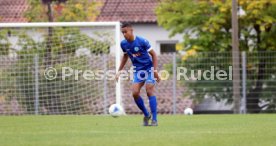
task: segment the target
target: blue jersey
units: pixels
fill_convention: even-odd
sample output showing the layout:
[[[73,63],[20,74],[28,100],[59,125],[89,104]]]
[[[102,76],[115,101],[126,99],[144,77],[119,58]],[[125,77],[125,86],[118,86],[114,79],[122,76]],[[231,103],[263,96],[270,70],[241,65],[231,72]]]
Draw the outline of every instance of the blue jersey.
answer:
[[[150,70],[153,65],[151,58],[148,52],[150,51],[151,47],[148,41],[142,37],[136,36],[134,41],[130,42],[129,42],[126,40],[121,41],[121,47],[124,53],[128,54],[128,55],[132,62],[135,71],[144,70]]]

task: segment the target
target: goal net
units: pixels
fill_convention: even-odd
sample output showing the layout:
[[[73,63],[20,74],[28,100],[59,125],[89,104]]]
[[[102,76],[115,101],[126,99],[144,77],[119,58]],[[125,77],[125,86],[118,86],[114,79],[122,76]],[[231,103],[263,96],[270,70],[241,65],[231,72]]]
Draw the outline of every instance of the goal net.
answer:
[[[0,24],[0,59],[1,63],[0,68],[0,115],[15,115],[38,114],[42,115],[55,114],[106,114],[110,104],[117,103],[121,104],[120,93],[120,82],[116,84],[112,77],[107,78],[106,72],[115,75],[116,67],[118,68],[120,57],[119,43],[120,39],[120,27],[118,22],[78,22],[74,23],[4,23]]]

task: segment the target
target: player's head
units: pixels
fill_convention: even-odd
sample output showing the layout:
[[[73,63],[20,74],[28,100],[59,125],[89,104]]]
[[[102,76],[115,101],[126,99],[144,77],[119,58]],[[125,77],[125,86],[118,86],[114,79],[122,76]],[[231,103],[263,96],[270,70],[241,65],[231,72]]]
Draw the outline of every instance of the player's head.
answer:
[[[132,38],[134,38],[133,35],[133,29],[131,24],[129,23],[124,23],[121,25],[121,29],[123,36],[124,34],[124,38],[129,41],[131,41]]]

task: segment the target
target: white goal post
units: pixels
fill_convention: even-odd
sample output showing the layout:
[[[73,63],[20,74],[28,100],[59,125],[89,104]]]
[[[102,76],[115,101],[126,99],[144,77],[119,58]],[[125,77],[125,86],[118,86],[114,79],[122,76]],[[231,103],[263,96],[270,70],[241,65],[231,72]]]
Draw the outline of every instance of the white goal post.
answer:
[[[70,28],[95,27],[96,30],[98,26],[99,27],[103,27],[103,29],[106,27],[112,27],[114,33],[111,34],[114,36],[108,36],[109,37],[113,37],[114,44],[113,45],[114,49],[113,54],[115,54],[115,66],[114,70],[118,70],[120,63],[121,56],[120,41],[120,22],[52,22],[50,23],[47,22],[43,23],[0,23],[0,31],[7,29],[20,30],[20,32],[14,31],[10,32],[10,30],[6,31],[9,33],[7,34],[12,36],[21,33],[21,28],[23,33],[27,29],[32,29],[41,28],[46,30],[50,28],[64,28],[62,27]],[[21,49],[24,45],[24,43],[20,42],[21,37],[13,38],[13,42],[15,39],[17,42],[13,44],[10,42],[5,42],[10,40],[6,38],[3,31],[0,38],[0,47],[2,46],[0,52],[9,48],[8,53],[4,53],[0,54],[0,59],[7,60],[6,58],[12,58],[15,50],[17,51],[14,46],[18,46],[21,45]],[[26,111],[23,110],[17,113],[13,111],[13,107],[12,103],[15,96],[14,94],[8,95],[0,87],[0,99],[3,98],[3,108],[1,114],[1,99],[0,100],[0,115],[3,114],[9,115],[10,114],[25,114]],[[120,80],[117,82],[113,81],[113,84],[117,84],[114,90],[116,98],[114,102],[118,104],[122,105],[121,92],[121,84]],[[98,43],[99,42],[95,42],[91,43],[86,41],[86,36],[82,36],[78,34],[78,40],[72,40],[81,45],[81,43],[87,43],[85,46],[90,45],[89,47]],[[53,38],[52,42],[54,45],[52,50],[58,50],[57,54],[63,54],[59,52],[63,51],[59,46],[58,42],[55,41],[56,38],[61,40],[60,36],[52,36]],[[28,64],[23,64],[27,67],[34,68],[34,74],[40,73],[39,66],[37,70],[35,69],[38,64],[34,63],[33,66],[28,66]],[[39,114],[41,109],[38,108],[39,103],[35,103],[34,112],[35,114]],[[0,65],[0,71],[5,72],[7,67],[11,69],[15,67],[13,67],[2,65],[2,68]],[[34,46],[39,48],[39,47],[44,45],[47,48],[48,43],[42,43],[38,45],[36,43]],[[37,57],[40,55],[35,55],[38,56],[31,60],[35,62],[40,61],[42,57]],[[71,113],[66,111],[71,107],[64,107],[63,111],[66,113],[71,114],[76,112],[75,111]],[[1,86],[5,86],[6,90],[6,82],[11,79],[7,77],[5,81],[3,81]],[[28,43],[32,44],[32,40],[28,39],[32,36],[29,36],[24,38]],[[15,90],[23,90],[28,87],[22,86]],[[73,43],[68,45],[68,43],[66,44],[70,47],[75,48],[76,45]],[[105,63],[107,67],[109,64],[102,61],[98,61],[103,64]],[[59,35],[68,33],[67,32],[61,31]],[[99,83],[94,83],[93,87],[94,86],[99,86]],[[37,81],[35,75],[34,76],[34,82]],[[60,88],[60,90],[56,91],[57,93],[62,92]],[[53,60],[57,62],[61,62],[63,61],[57,60]],[[18,74],[18,72],[14,71],[13,74]],[[36,88],[36,86],[32,87],[31,86],[27,88]],[[35,89],[37,90],[32,92],[40,91],[40,89]],[[32,93],[37,95],[42,93]],[[89,112],[84,112],[84,114],[89,114]],[[27,86],[29,82],[26,82],[25,85]],[[98,38],[103,40],[107,38],[105,38]],[[110,59],[108,56],[104,59]],[[19,81],[15,81],[13,84],[17,83]],[[31,47],[25,45],[26,48]],[[74,64],[70,62],[66,64]],[[30,101],[22,101],[23,103]],[[69,29],[65,31],[72,31]],[[21,64],[19,62],[14,64]],[[98,35],[98,32],[94,34]],[[1,43],[5,43],[3,46]],[[103,45],[100,42],[99,45]],[[100,53],[103,50],[99,50]],[[8,62],[7,64],[13,64]],[[20,73],[23,71],[19,71],[19,75]],[[21,74],[23,76],[25,72]],[[14,99],[17,101],[18,103],[18,99]],[[102,112],[96,112],[97,114]],[[98,53],[97,50],[94,52]],[[36,33],[32,32],[34,35]],[[47,55],[47,50],[45,54]],[[9,91],[12,92],[13,89]],[[65,94],[61,96],[66,96]],[[23,98],[28,98],[27,96]],[[23,108],[19,106],[18,108]],[[108,109],[103,109],[106,111]],[[78,63],[76,66],[78,67]],[[1,77],[0,80],[1,83]],[[29,54],[24,54],[27,55]],[[60,87],[62,86],[57,86]],[[39,101],[34,101],[37,102]],[[113,103],[108,103],[111,104]]]

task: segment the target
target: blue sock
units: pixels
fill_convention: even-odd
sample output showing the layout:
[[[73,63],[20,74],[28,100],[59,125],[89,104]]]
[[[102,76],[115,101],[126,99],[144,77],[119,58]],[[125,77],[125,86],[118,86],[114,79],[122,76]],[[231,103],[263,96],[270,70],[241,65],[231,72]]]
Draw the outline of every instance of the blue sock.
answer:
[[[146,108],[144,104],[144,102],[141,96],[139,96],[136,100],[135,98],[135,102],[139,108],[143,113],[145,117],[148,117],[149,115],[149,113]]]
[[[150,96],[149,99],[150,108],[152,113],[152,120],[157,121],[157,103],[156,96]]]

